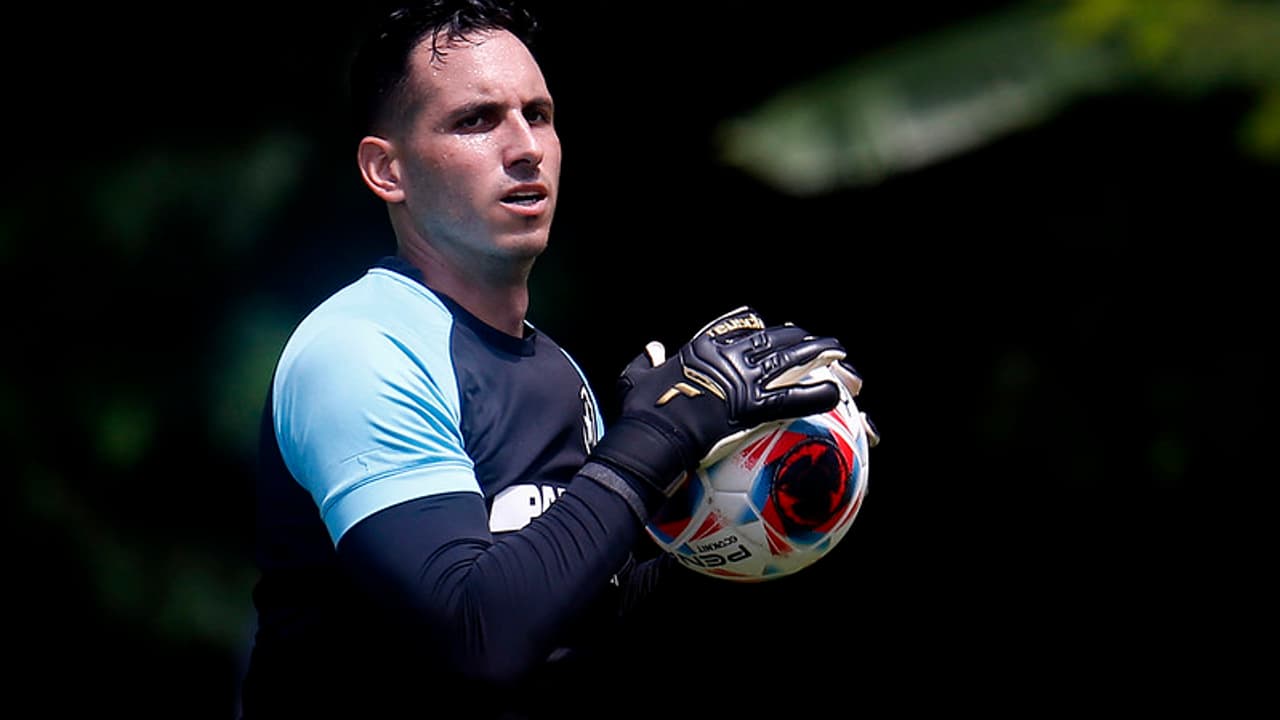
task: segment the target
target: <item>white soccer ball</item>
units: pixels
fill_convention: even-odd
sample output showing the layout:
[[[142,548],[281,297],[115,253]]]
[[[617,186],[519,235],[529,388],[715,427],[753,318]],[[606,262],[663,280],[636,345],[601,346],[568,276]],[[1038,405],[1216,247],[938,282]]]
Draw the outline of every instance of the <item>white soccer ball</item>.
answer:
[[[842,399],[832,411],[756,428],[719,456],[703,464],[647,526],[648,535],[690,569],[713,577],[742,582],[758,582],[787,576],[806,568],[828,553],[848,533],[867,493],[869,440],[864,420],[851,395],[841,386]],[[829,369],[814,372],[830,377]]]

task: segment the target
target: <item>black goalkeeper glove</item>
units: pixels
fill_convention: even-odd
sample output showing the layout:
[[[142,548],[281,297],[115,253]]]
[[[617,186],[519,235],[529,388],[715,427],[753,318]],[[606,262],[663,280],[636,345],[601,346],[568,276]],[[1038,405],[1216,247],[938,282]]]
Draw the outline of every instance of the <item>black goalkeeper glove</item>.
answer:
[[[767,327],[755,311],[744,306],[712,320],[668,361],[662,343],[652,342],[623,372],[617,384],[622,403],[619,416],[592,451],[592,459],[611,467],[625,476],[641,479],[668,498],[678,489],[687,471],[695,469],[714,448],[731,442],[763,423],[824,412],[836,406],[841,394],[834,381],[805,381],[811,369],[836,363],[847,355],[844,347],[833,337],[814,337],[795,325]]]

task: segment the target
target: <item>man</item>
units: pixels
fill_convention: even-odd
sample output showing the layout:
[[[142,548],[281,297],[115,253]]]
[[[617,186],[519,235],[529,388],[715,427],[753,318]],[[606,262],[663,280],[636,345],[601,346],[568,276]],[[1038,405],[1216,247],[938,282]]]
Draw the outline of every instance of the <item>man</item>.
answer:
[[[645,524],[710,448],[767,420],[805,415],[834,407],[839,392],[834,383],[799,384],[809,368],[838,364],[846,352],[835,339],[810,336],[796,326],[767,326],[747,307],[713,320],[671,358],[654,342],[625,370],[619,383],[620,413],[607,432],[590,385],[568,355],[526,321],[529,272],[547,244],[558,197],[560,157],[552,97],[526,41],[534,24],[527,14],[498,0],[440,0],[397,11],[376,31],[353,66],[353,96],[367,123],[356,156],[365,183],[387,206],[398,252],[325,301],[298,325],[279,358],[264,415],[261,474],[258,480],[258,629],[242,693],[243,717],[568,717],[584,703],[582,682],[608,677],[602,659],[617,626],[657,586],[679,584],[687,572],[662,558],[634,562]],[[841,378],[856,391],[857,378],[841,370]]]

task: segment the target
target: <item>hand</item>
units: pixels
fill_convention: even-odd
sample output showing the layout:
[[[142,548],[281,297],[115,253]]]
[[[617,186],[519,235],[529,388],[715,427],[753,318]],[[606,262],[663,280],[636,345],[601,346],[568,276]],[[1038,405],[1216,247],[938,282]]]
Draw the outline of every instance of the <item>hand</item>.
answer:
[[[834,407],[841,396],[835,382],[805,380],[814,368],[835,364],[847,354],[835,338],[813,336],[793,324],[767,327],[755,310],[743,307],[722,315],[704,327],[669,360],[661,343],[653,342],[624,369],[617,386],[621,399],[621,415],[593,449],[593,458],[650,484],[668,497],[678,489],[686,471],[695,469],[717,443],[729,442],[763,423],[824,412]]]
[[[862,379],[855,369],[843,361],[838,361],[830,365],[831,372],[845,387],[851,397],[857,397],[862,387]],[[867,436],[869,447],[876,447],[880,441],[880,434],[865,412],[860,410],[860,417]]]

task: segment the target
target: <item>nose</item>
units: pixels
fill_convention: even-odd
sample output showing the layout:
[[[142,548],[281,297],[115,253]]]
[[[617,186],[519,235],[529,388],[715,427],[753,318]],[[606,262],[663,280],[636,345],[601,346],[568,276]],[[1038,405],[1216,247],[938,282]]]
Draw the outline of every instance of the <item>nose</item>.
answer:
[[[510,131],[506,149],[505,165],[509,168],[515,168],[521,165],[536,169],[542,162],[544,155],[544,150],[542,141],[535,129],[522,114],[516,113],[514,118],[510,125]]]

